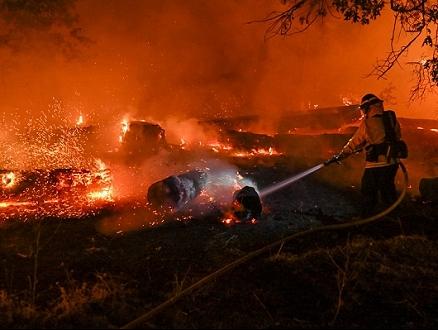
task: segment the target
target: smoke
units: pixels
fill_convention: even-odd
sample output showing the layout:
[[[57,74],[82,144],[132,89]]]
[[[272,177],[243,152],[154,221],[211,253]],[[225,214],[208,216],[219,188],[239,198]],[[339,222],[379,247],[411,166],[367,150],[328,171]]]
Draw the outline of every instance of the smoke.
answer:
[[[241,176],[237,167],[219,159],[206,159],[199,161],[180,163],[168,163],[170,155],[161,154],[146,160],[141,166],[135,169],[122,166],[117,166],[112,169],[114,181],[114,195],[117,199],[121,210],[101,220],[96,227],[100,233],[107,235],[121,234],[136,230],[146,229],[169,222],[179,221],[184,222],[198,217],[213,218],[216,222],[220,221],[219,217],[230,208],[235,192],[245,186],[249,186],[258,191],[257,184],[248,177]],[[174,212],[159,208],[151,207],[146,197],[149,188],[152,184],[157,183],[172,175],[183,175],[195,169],[206,174],[207,179],[201,193],[181,206]],[[124,208],[125,203],[135,204],[135,207]]]
[[[278,1],[235,0],[223,1],[196,0],[186,1],[154,0],[80,0],[77,6],[82,34],[94,41],[89,46],[80,48],[80,59],[64,59],[47,45],[47,36],[32,35],[28,40],[26,53],[14,53],[0,48],[0,80],[5,88],[0,90],[1,123],[5,128],[0,134],[3,143],[1,165],[5,167],[30,167],[43,161],[53,167],[89,167],[83,153],[97,155],[105,153],[114,178],[115,196],[144,197],[149,185],[172,174],[178,174],[194,168],[215,166],[226,171],[234,172],[227,163],[219,165],[194,145],[208,143],[214,135],[207,128],[199,126],[198,121],[253,115],[261,117],[251,128],[252,132],[272,134],[278,133],[278,124],[286,116],[309,109],[357,104],[365,93],[374,93],[384,98],[386,107],[396,110],[398,117],[419,118],[435,118],[436,108],[435,101],[407,106],[413,76],[407,68],[394,67],[386,80],[366,76],[372,70],[377,58],[383,57],[390,48],[392,16],[388,13],[367,27],[331,18],[318,22],[304,33],[283,38],[279,36],[264,42],[267,23],[256,23],[274,10],[285,9]],[[116,159],[121,122],[125,119],[143,120],[158,124],[165,130],[168,143],[190,147],[191,151],[181,154],[164,150],[158,154],[145,160],[142,156],[135,166],[111,160],[112,153]],[[92,128],[93,138],[87,142],[86,150],[76,148],[78,155],[66,151],[61,157],[54,152],[54,146],[60,149],[66,145],[46,140],[42,128],[34,123],[44,123],[48,128],[75,127],[80,117],[82,126]],[[28,149],[27,131],[37,131],[40,138]],[[412,59],[412,53],[399,61],[402,65]]]
[[[82,49],[82,59],[68,61],[52,57],[53,52],[39,44],[45,40],[36,40],[27,47],[34,50],[31,54],[13,56],[8,52],[1,52],[3,63],[9,64],[0,72],[5,88],[1,93],[0,104],[4,112],[3,122],[15,120],[25,125],[28,120],[45,112],[53,123],[68,118],[73,124],[80,114],[89,125],[104,125],[119,120],[128,111],[133,111],[137,118],[153,118],[157,121],[163,121],[170,117],[204,119],[252,114],[269,114],[270,119],[302,110],[343,105],[347,102],[357,103],[364,94],[370,92],[387,96],[387,105],[396,109],[400,116],[430,118],[434,113],[434,106],[417,105],[407,109],[406,102],[412,78],[409,71],[395,67],[388,80],[378,80],[374,77],[363,78],[371,71],[376,60],[388,51],[392,17],[388,14],[369,26],[359,26],[342,20],[328,19],[317,23],[304,33],[284,38],[278,37],[264,41],[267,23],[246,23],[265,18],[273,10],[284,9],[280,2],[228,1],[217,2],[202,0],[179,2],[165,0],[131,1],[110,0],[103,3],[97,0],[79,1],[77,8],[82,33],[94,41],[89,48]],[[54,103],[62,108],[56,114],[49,111]]]

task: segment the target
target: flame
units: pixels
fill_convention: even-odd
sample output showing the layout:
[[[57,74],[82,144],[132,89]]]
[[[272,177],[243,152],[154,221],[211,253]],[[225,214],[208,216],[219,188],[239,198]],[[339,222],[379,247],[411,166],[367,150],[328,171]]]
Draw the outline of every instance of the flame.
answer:
[[[122,132],[123,134],[127,134],[126,133],[129,129],[129,125],[127,120],[125,119],[124,119],[121,124]]]
[[[185,150],[189,149],[189,147],[185,141],[185,140],[182,136],[180,140],[181,141],[180,143],[180,147],[181,149],[185,149]]]
[[[80,114],[78,121],[77,119],[76,125],[79,126],[83,124],[84,123],[83,118],[82,114],[81,116]]]
[[[235,200],[224,214],[222,218],[221,222],[226,225],[232,225],[237,224],[242,222],[242,220],[237,217],[235,212],[243,211],[245,207],[241,204],[236,200]],[[253,218],[249,220],[245,220],[246,223],[257,224],[257,219]]]
[[[225,143],[221,143],[217,141],[209,142],[208,146],[212,151],[216,153],[223,152],[230,154],[230,156],[242,158],[245,157],[258,156],[262,156],[271,155],[269,156],[277,155],[281,155],[281,153],[277,151],[272,147],[267,148],[269,149],[261,148],[257,148],[255,147],[250,150],[237,149],[231,145]]]

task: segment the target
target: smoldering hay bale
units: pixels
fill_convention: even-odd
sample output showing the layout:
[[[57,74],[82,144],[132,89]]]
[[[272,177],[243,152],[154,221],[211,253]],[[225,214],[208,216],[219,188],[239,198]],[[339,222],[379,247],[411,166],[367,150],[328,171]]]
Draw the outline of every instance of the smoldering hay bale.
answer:
[[[259,196],[255,188],[248,186],[244,186],[243,188],[234,192],[233,197],[233,205],[235,209],[233,212],[235,217],[241,221],[250,221],[253,219],[257,220],[260,216],[262,212],[262,204]]]
[[[208,179],[207,173],[201,170],[193,170],[180,175],[172,175],[160,181],[154,183],[148,188],[147,197],[148,202],[155,208],[159,207],[172,209],[173,211],[177,211],[187,203],[196,198],[206,187]]]
[[[425,200],[433,202],[438,202],[438,177],[434,178],[422,178],[419,183],[419,190],[422,198]]]

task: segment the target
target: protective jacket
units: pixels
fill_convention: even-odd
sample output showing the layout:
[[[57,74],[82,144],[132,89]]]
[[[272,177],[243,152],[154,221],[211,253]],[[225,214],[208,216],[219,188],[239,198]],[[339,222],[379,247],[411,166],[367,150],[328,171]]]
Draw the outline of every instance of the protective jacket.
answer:
[[[382,118],[383,112],[384,112],[383,103],[378,103],[370,106],[368,113],[363,118],[356,132],[343,148],[341,153],[344,153],[346,157],[359,150],[363,149],[367,152],[369,152],[378,145],[380,145],[385,142],[385,129]],[[396,163],[399,159],[387,159],[385,152],[378,152],[377,159],[366,159],[365,166],[367,168],[388,166]],[[395,134],[397,140],[401,139],[401,131],[400,124],[396,120],[395,127]]]

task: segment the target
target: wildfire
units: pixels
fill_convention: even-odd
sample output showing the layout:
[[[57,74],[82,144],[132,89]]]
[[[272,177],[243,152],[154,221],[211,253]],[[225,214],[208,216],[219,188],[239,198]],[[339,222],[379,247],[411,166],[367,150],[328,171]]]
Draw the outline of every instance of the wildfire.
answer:
[[[27,132],[19,136],[29,152],[29,157],[15,157],[19,159],[25,158],[27,162],[22,170],[8,168],[22,168],[17,162],[3,162],[11,165],[0,171],[0,207],[2,211],[0,215],[4,218],[15,217],[20,214],[44,214],[50,216],[75,216],[113,204],[113,188],[111,171],[101,159],[88,156],[85,152],[83,143],[87,140],[85,135],[94,131],[88,127],[77,127],[84,124],[84,117],[80,114],[75,127],[48,126],[44,120],[37,126],[30,124]],[[266,137],[239,130],[235,132],[227,131],[222,132],[233,136],[232,140],[222,136],[222,141],[209,137],[210,142],[190,146],[185,137],[181,137],[180,150],[188,150],[192,147],[205,149],[228,156],[237,157],[265,156],[279,154],[270,143],[259,146],[259,140]],[[158,125],[141,120],[131,120],[123,119],[121,123],[121,133],[119,137],[121,144],[121,157],[131,154],[143,154],[151,155],[148,150],[154,152],[166,147],[165,131]],[[220,203],[221,197],[229,201],[229,197],[217,196],[217,191],[201,192],[199,197],[209,206]],[[241,189],[243,185],[238,182],[242,178],[238,172],[236,180],[226,183],[227,188]],[[245,145],[235,145],[241,138],[245,141]],[[31,169],[36,164],[42,169]],[[235,217],[234,223],[240,220]],[[235,208],[234,212],[241,212]],[[238,134],[237,139],[233,134]]]

